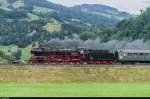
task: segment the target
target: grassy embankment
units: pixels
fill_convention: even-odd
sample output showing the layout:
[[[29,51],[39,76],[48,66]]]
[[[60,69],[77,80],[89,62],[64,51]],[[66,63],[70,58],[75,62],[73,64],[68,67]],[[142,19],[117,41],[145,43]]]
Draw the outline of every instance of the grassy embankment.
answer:
[[[9,67],[5,66],[7,67],[0,67],[0,96],[150,96],[150,84],[149,86],[150,78],[150,67],[115,67],[117,68],[109,67],[88,67],[84,68],[80,67],[79,68],[73,67],[75,68],[69,67],[32,67],[34,66],[28,67]]]
[[[21,60],[26,61],[30,60],[31,56],[31,49],[33,48],[31,43],[30,45],[29,45],[25,48],[20,48],[21,50]],[[11,55],[11,51],[14,50],[16,50],[18,47],[16,45],[4,46],[0,45],[0,51],[4,52],[6,55]],[[38,45],[35,45],[36,48]],[[4,60],[2,61],[6,61],[6,62],[8,61]]]
[[[2,66],[4,67],[0,67],[0,83],[42,83],[116,83],[137,83],[150,82],[150,67],[121,67],[123,68],[119,67],[114,68],[112,67],[84,67],[86,68],[80,67],[43,67],[35,67],[37,66],[27,67],[7,67]]]

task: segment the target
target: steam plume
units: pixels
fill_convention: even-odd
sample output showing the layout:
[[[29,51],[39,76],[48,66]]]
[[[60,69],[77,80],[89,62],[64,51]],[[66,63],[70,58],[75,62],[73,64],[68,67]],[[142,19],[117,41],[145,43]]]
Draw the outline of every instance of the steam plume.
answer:
[[[45,43],[49,46],[47,47],[54,48],[81,48],[79,47],[85,48],[100,49],[110,50],[113,51],[117,49],[139,49],[146,50],[150,49],[150,44],[149,42],[145,42],[142,40],[137,40],[130,42],[125,40],[121,41],[117,40],[113,40],[103,43],[105,42],[103,42],[98,38],[94,40],[89,39],[85,41],[81,40],[79,36],[77,35],[73,35],[73,38],[70,38],[66,37],[62,40],[58,38],[54,39],[52,39]]]

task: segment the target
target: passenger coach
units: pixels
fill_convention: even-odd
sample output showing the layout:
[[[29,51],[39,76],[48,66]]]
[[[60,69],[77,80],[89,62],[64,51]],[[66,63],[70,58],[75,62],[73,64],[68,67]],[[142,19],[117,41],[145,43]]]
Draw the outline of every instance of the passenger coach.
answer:
[[[124,64],[125,63],[150,63],[150,50],[126,50],[120,49],[116,51],[116,55],[117,61]]]

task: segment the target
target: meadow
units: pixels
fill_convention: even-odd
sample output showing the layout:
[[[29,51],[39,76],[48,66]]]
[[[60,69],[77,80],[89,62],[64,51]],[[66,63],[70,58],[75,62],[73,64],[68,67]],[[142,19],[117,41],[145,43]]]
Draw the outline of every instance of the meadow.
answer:
[[[120,67],[51,67],[45,66],[47,67],[41,66],[25,66],[27,67],[21,66],[1,66],[0,69],[0,96],[3,97],[9,96],[20,97],[35,97],[33,96],[44,97],[51,96],[58,97],[56,96],[65,97],[70,96],[74,97],[78,96],[82,97],[87,96],[91,96],[95,97],[100,96],[133,96],[150,96],[150,67],[124,67],[126,66]]]
[[[104,84],[94,83],[88,84],[90,83],[85,83],[83,84],[0,84],[0,96],[5,97],[11,96],[12,97],[121,97],[119,96],[124,97],[128,96],[133,97],[138,97],[143,96],[145,97],[150,96],[150,84],[119,84],[121,83],[113,84]]]

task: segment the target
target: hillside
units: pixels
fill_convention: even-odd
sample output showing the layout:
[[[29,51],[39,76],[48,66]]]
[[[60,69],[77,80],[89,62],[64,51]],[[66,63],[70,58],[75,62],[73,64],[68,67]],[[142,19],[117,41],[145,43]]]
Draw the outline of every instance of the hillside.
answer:
[[[45,0],[0,0],[0,44],[3,45],[10,45],[14,44],[22,48],[25,47],[34,42],[41,42],[48,41],[53,38],[59,38],[63,39],[66,36],[70,36],[73,34],[77,34],[84,40],[88,39],[89,38],[96,38],[98,33],[104,29],[104,27],[112,27],[119,21],[123,19],[129,19],[131,16],[127,13],[123,12],[119,12],[117,9],[102,5],[83,5],[72,7],[64,7],[64,6],[52,3]]]
[[[148,9],[140,15],[130,19],[131,20],[124,20],[118,23],[115,28],[111,29],[108,29],[104,32],[101,34],[105,33],[105,35],[109,35],[109,38],[106,39],[110,39],[108,40],[112,39],[116,39],[121,40],[127,39],[125,40],[133,41],[139,39],[143,39],[145,41],[149,41],[150,39],[150,8],[146,8]],[[107,37],[103,37],[105,38]]]
[[[93,22],[93,24],[97,24],[102,23],[102,25],[108,26],[106,25],[114,26],[115,23],[124,19],[129,19],[131,17],[128,13],[124,12],[119,12],[118,9],[110,7],[105,5],[93,4],[82,4],[84,5],[80,5],[72,7],[71,9],[77,12],[81,12],[87,14],[85,15],[89,14],[91,16],[95,16],[96,19],[92,18],[94,19],[90,19],[88,20],[88,17],[86,21],[89,21]],[[99,17],[96,17],[97,16]],[[101,21],[98,21],[99,20]]]

